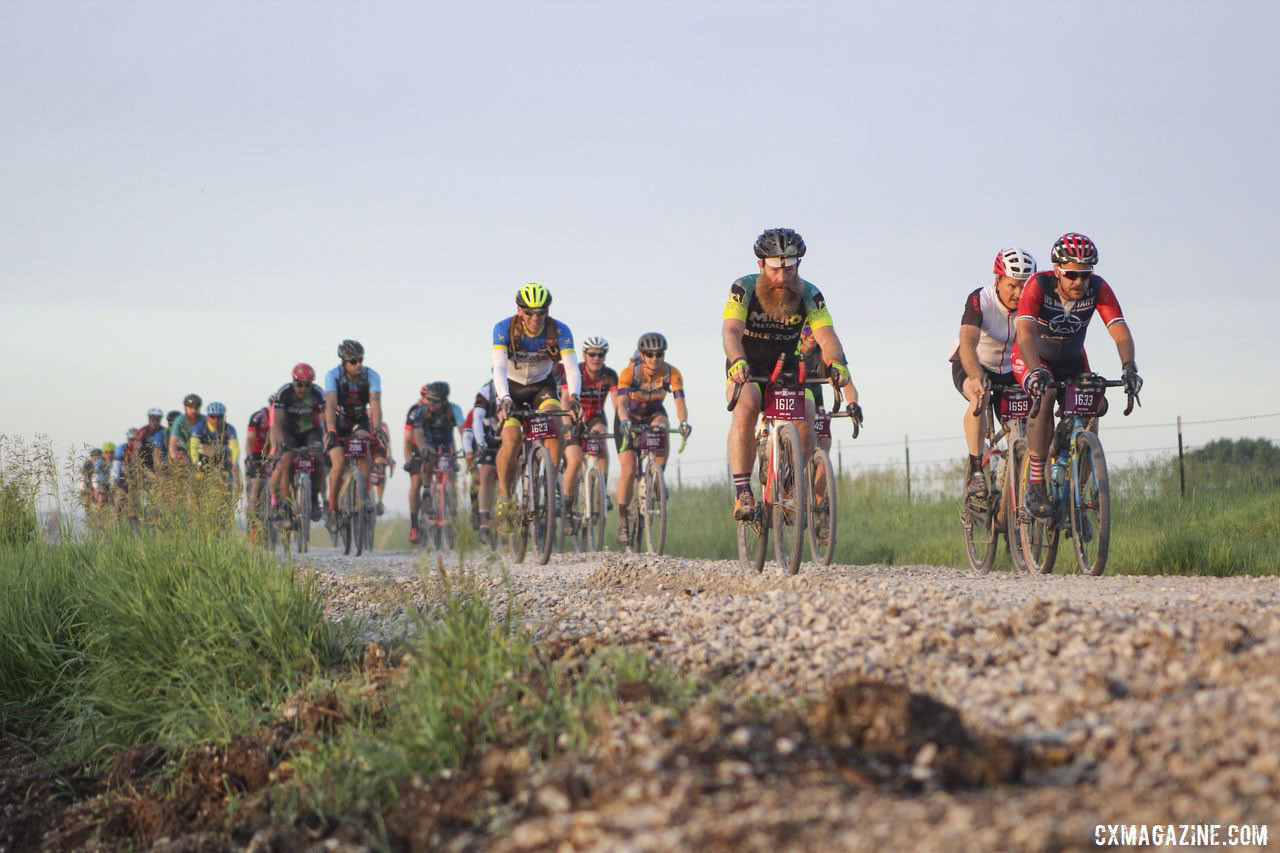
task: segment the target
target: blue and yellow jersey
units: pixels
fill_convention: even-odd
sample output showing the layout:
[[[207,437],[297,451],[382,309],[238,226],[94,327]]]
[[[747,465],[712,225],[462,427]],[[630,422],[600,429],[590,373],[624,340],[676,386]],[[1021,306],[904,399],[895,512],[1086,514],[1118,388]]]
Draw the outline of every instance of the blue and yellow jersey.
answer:
[[[234,426],[226,422],[221,430],[215,430],[208,420],[203,420],[191,430],[189,445],[191,458],[198,461],[200,457],[200,446],[222,448],[222,458],[232,464],[239,464],[239,451],[238,436]]]
[[[500,321],[495,325],[493,335],[493,349],[506,351],[509,361],[507,378],[525,385],[540,382],[552,374],[554,360],[574,353],[574,343],[571,330],[563,323],[548,316],[541,334],[531,337],[524,335],[518,316],[513,316]]]

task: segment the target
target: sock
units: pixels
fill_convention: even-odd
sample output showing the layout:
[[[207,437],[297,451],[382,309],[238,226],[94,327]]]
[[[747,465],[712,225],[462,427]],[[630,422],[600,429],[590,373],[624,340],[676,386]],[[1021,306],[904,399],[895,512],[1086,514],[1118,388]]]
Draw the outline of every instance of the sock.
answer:
[[[740,495],[744,492],[750,494],[751,490],[750,480],[752,476],[750,472],[738,474],[736,472],[733,476],[733,482],[735,490],[735,496]]]
[[[1044,457],[1031,454],[1029,458],[1029,479],[1030,483],[1044,483]]]
[[[981,457],[977,455],[969,454],[969,471],[971,474],[981,471]]]

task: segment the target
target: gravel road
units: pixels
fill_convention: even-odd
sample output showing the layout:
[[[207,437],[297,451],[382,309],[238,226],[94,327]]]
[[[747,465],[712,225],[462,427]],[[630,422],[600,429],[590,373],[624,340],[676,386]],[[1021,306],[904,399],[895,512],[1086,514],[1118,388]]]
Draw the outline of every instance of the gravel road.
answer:
[[[750,573],[732,562],[598,554],[590,558],[554,558],[550,566],[489,564],[470,567],[498,599],[513,591],[539,636],[551,645],[593,640],[639,644],[668,664],[720,680],[727,701],[704,701],[678,722],[634,714],[621,721],[577,773],[594,774],[591,796],[563,794],[566,769],[546,773],[548,792],[500,842],[511,849],[560,844],[660,849],[676,846],[863,849],[925,845],[947,849],[1092,848],[1096,824],[1263,824],[1274,838],[1280,819],[1280,579],[1263,578],[1017,576],[920,566],[804,566],[798,577]],[[907,759],[919,784],[908,790],[869,783],[856,773],[779,759],[818,737],[813,715],[793,738],[764,722],[807,698],[816,707],[851,679],[905,686],[955,709],[974,736],[1013,745],[1035,757],[1035,770],[1010,781],[959,788],[930,781],[936,747],[927,743]],[[319,551],[310,556],[335,615],[362,614],[371,637],[384,638],[405,631],[404,609],[433,596],[437,582],[411,552],[379,553],[356,559]],[[690,750],[714,740],[727,753],[713,763],[689,761]],[[728,706],[764,709],[745,723]]]

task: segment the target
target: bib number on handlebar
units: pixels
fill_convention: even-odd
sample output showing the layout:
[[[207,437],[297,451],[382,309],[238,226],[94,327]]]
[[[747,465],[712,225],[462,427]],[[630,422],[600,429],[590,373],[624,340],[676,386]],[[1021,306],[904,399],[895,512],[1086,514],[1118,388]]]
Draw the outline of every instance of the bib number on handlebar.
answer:
[[[523,434],[526,441],[553,438],[554,434],[550,417],[544,416],[531,416],[523,420]]]
[[[805,419],[804,395],[803,391],[797,388],[777,387],[766,387],[764,398],[764,413],[766,417],[777,420],[801,420]]]
[[[1097,416],[1101,411],[1105,392],[1101,388],[1090,386],[1082,386],[1073,384],[1066,387],[1063,402],[1063,411],[1065,415],[1087,417]]]
[[[999,409],[1001,417],[1005,419],[1022,420],[1028,418],[1031,407],[1031,398],[1024,391],[1014,388],[1000,389],[999,394],[1000,398]]]

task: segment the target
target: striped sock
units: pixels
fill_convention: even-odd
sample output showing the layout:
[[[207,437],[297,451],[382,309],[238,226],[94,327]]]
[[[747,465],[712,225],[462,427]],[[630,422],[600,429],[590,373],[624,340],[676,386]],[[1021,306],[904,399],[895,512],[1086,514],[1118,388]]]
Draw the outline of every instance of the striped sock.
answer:
[[[735,496],[740,495],[745,492],[751,494],[751,487],[750,482],[751,476],[750,472],[738,474],[736,472],[733,476],[733,482],[735,490]]]
[[[1031,454],[1029,458],[1029,479],[1030,483],[1043,483],[1044,479],[1044,457]]]

